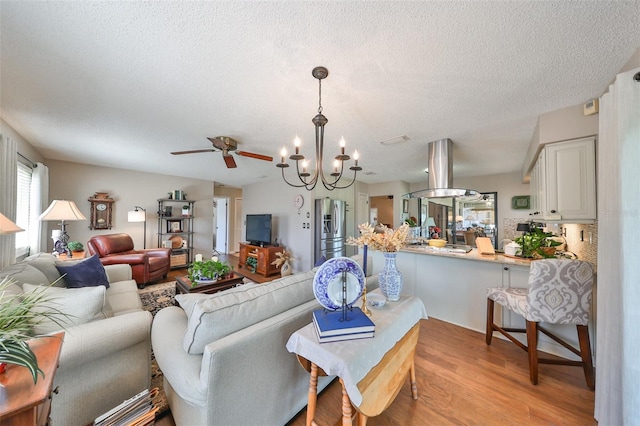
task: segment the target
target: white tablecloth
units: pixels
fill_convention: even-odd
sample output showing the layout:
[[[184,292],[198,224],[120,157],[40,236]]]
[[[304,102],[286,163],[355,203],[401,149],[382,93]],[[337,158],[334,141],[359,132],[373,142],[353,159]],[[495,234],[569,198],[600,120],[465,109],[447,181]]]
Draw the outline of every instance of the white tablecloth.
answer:
[[[342,379],[348,394],[353,404],[358,407],[362,401],[362,396],[358,390],[357,385],[375,365],[379,363],[386,353],[421,319],[427,319],[427,314],[424,305],[418,297],[402,296],[398,302],[387,302],[383,308],[370,308],[373,314],[371,318],[375,325],[375,338],[319,343],[312,323],[293,333],[286,344],[287,351],[299,355],[312,362],[321,368],[329,375],[337,375]],[[359,300],[354,306],[361,306]],[[380,292],[376,289],[373,293]]]

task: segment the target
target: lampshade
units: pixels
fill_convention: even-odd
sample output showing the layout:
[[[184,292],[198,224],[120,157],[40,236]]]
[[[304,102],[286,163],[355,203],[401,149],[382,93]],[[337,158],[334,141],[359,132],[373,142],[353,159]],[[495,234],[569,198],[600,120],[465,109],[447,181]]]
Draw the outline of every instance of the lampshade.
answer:
[[[67,221],[88,220],[80,211],[73,201],[63,200],[53,200],[48,208],[39,216],[39,220],[44,221],[54,221],[58,220],[63,221]]]
[[[17,226],[14,222],[10,220],[2,214],[0,212],[0,234],[9,234],[16,233],[24,231],[25,230]]]
[[[466,217],[466,221],[467,220],[471,221],[474,220],[474,216],[470,214]]]
[[[463,220],[463,216],[459,215],[457,215],[456,218],[456,222],[462,222]]]
[[[136,210],[132,211],[128,211],[128,222],[145,222],[146,218],[146,215],[145,211],[141,210]]]
[[[426,226],[431,227],[437,226],[436,225],[436,224],[433,218],[434,217],[428,217],[426,222]]]

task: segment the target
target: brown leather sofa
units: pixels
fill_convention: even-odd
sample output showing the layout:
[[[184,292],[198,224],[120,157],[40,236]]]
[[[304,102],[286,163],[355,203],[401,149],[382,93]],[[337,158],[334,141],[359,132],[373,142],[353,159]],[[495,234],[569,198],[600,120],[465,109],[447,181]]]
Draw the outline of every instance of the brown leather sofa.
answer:
[[[146,284],[161,277],[166,278],[170,268],[170,254],[171,250],[166,248],[155,248],[139,250],[135,250],[133,241],[128,234],[121,233],[119,234],[112,234],[98,235],[91,238],[87,243],[88,252],[92,255],[97,254],[100,260],[103,265],[122,264],[128,264],[132,267],[133,278],[141,289]]]

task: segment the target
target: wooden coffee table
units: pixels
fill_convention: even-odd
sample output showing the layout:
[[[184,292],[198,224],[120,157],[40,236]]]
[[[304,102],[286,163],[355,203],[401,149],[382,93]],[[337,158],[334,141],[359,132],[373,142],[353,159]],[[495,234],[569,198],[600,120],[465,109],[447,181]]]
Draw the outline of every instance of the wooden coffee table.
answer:
[[[176,291],[181,294],[198,293],[210,294],[231,288],[242,283],[244,277],[232,272],[223,279],[220,279],[211,283],[204,283],[193,286],[191,280],[186,276],[180,276],[176,277]]]

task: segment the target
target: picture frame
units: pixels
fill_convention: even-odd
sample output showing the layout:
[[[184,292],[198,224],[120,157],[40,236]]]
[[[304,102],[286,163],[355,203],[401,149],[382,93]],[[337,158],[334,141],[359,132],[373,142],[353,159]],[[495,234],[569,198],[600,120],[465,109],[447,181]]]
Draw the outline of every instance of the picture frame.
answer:
[[[409,200],[407,199],[403,199],[403,213],[408,213],[409,209]]]
[[[182,232],[182,220],[178,219],[177,220],[169,219],[167,221],[167,232],[170,233],[177,233]]]

